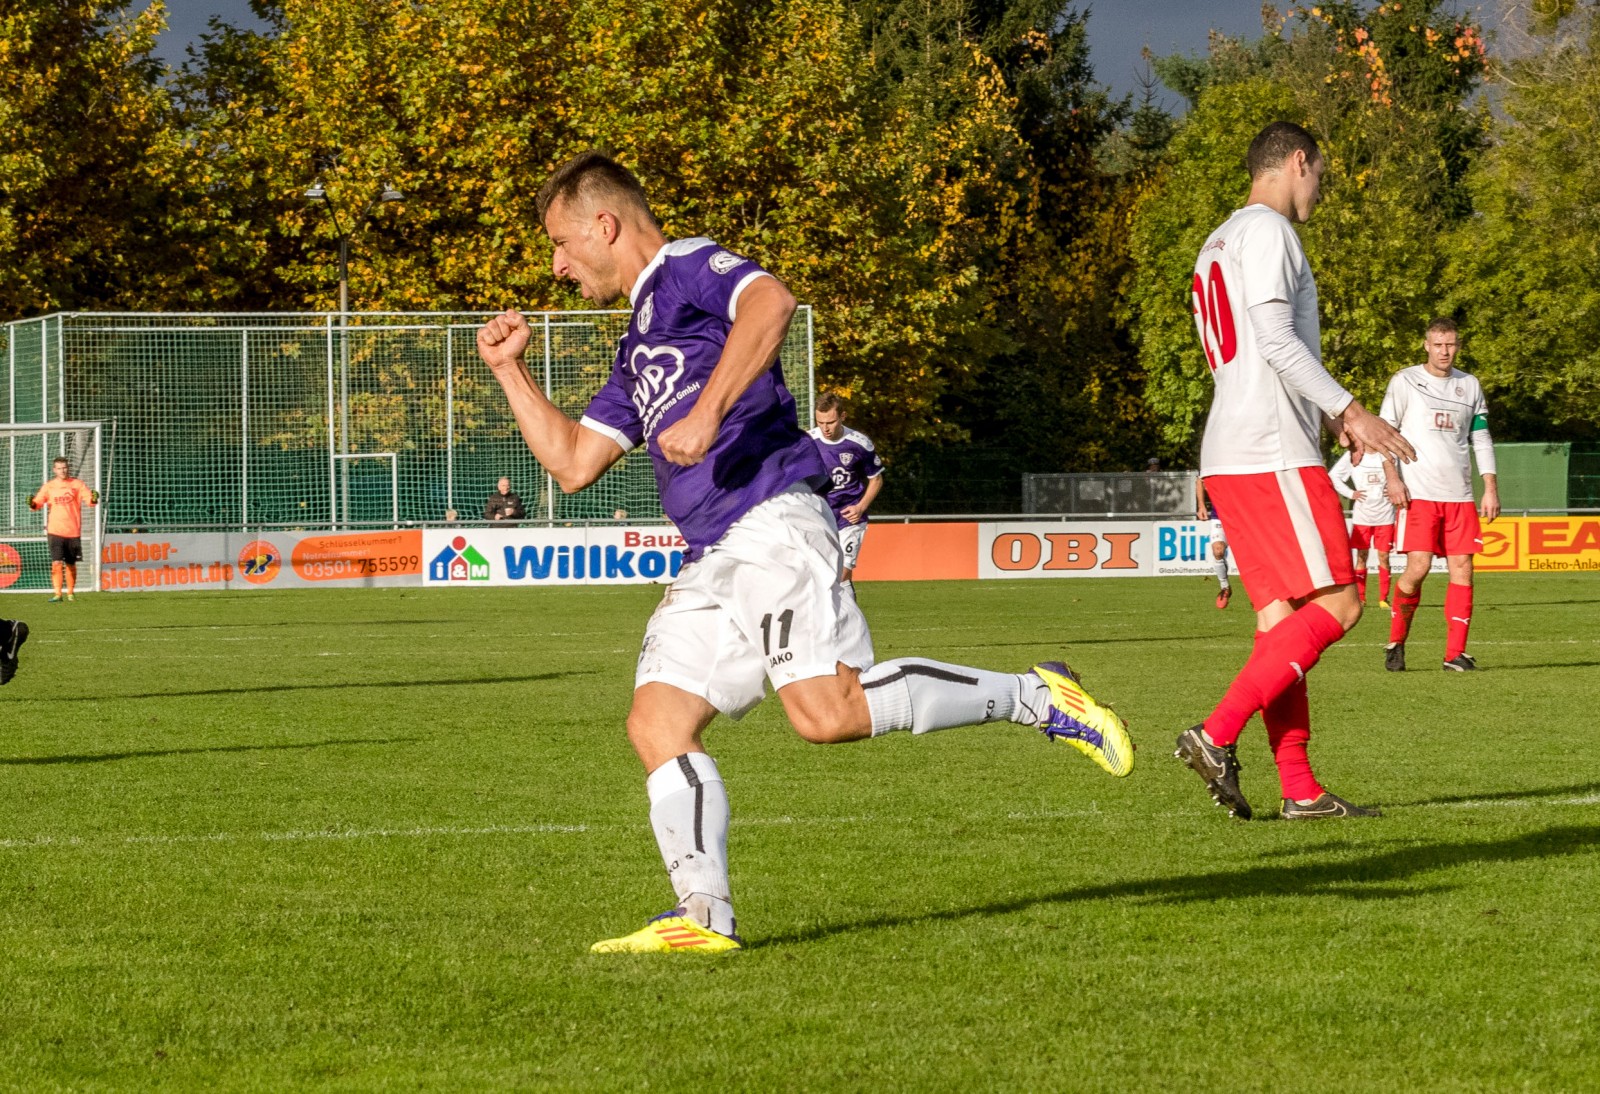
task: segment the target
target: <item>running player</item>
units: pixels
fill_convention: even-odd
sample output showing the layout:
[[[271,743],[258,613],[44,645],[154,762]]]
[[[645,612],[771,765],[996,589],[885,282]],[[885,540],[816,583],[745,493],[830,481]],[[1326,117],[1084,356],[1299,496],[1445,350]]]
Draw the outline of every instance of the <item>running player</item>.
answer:
[[[1453,319],[1441,318],[1431,321],[1425,336],[1426,363],[1403,369],[1391,378],[1380,413],[1416,446],[1417,460],[1402,473],[1390,465],[1385,467],[1389,500],[1403,511],[1400,522],[1400,550],[1406,553],[1406,568],[1395,583],[1390,635],[1384,663],[1388,671],[1405,671],[1405,641],[1420,599],[1420,590],[1436,554],[1447,557],[1448,583],[1444,603],[1447,631],[1443,668],[1448,671],[1472,671],[1478,666],[1466,649],[1473,604],[1473,555],[1483,547],[1480,518],[1491,523],[1500,513],[1495,457],[1482,387],[1476,378],[1452,366],[1459,350],[1459,331]],[[1470,455],[1475,454],[1484,486],[1481,504],[1474,508]]]
[[[1227,609],[1232,593],[1227,560],[1227,543],[1225,530],[1219,515],[1206,494],[1203,475],[1197,474],[1195,480],[1196,509],[1197,521],[1210,524],[1209,547],[1219,586],[1219,591],[1215,603],[1218,610]]]
[[[1350,452],[1346,451],[1328,472],[1334,488],[1341,496],[1352,500],[1350,540],[1354,556],[1354,574],[1358,595],[1364,605],[1366,601],[1369,550],[1377,551],[1380,589],[1379,607],[1388,610],[1391,584],[1390,555],[1394,548],[1395,510],[1387,497],[1384,458],[1369,450],[1357,464],[1352,461]]]
[[[825,500],[835,516],[844,562],[841,581],[853,593],[853,575],[867,528],[867,512],[883,485],[883,465],[870,439],[865,434],[845,426],[842,402],[837,395],[826,393],[817,398],[814,415],[816,426],[810,431],[830,478]]]
[[[840,743],[905,730],[918,733],[994,721],[1014,721],[1068,741],[1117,776],[1131,772],[1134,752],[1121,719],[1084,693],[1067,667],[1053,661],[1015,675],[904,657],[876,665],[866,620],[839,582],[843,562],[832,515],[819,493],[828,479],[815,445],[801,429],[776,356],[797,304],[783,284],[755,263],[701,237],[667,242],[634,175],[605,156],[588,151],[560,166],[540,190],[536,206],[554,245],[553,272],[578,283],[584,297],[602,306],[625,296],[635,308],[608,381],[575,422],[539,390],[523,358],[531,331],[521,314],[508,310],[478,331],[478,351],[501,385],[527,445],[567,493],[591,484],[629,450],[644,445],[652,459],[664,511],[686,540],[685,565],[646,626],[626,733],[645,769],[651,822],[678,904],[633,934],[595,944],[595,952],[721,952],[738,948],[727,861],[728,799],[717,766],[703,748],[702,733],[719,712],[736,719],[760,703],[769,680],[798,734],[813,743]]]
[[[1325,162],[1312,135],[1298,125],[1276,121],[1257,134],[1248,151],[1250,202],[1211,234],[1201,250],[1192,282],[1200,340],[1216,386],[1200,454],[1207,493],[1221,513],[1245,588],[1258,614],[1254,650],[1211,715],[1177,738],[1177,754],[1202,778],[1214,799],[1236,817],[1253,815],[1239,787],[1236,741],[1252,715],[1260,710],[1279,772],[1285,819],[1376,815],[1328,792],[1312,773],[1307,754],[1310,726],[1306,678],[1324,650],[1342,637],[1361,617],[1342,509],[1321,462],[1319,431],[1324,418],[1355,447],[1408,458],[1413,454],[1398,432],[1362,407],[1322,366],[1316,287],[1293,223],[1307,220],[1318,201]]]
[[[26,623],[18,620],[0,620],[0,686],[9,683],[17,671],[19,664],[19,650],[28,637],[29,629]]]
[[[52,464],[53,478],[45,483],[30,501],[30,506],[35,510],[48,507],[46,530],[52,568],[52,603],[75,600],[76,567],[82,556],[82,505],[97,505],[99,494],[71,475],[69,461],[64,457],[57,457]]]

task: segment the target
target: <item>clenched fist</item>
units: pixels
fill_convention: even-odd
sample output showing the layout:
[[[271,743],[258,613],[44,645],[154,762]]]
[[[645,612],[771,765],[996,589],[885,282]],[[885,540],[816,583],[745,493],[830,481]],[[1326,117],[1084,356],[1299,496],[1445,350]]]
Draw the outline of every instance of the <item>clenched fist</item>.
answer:
[[[531,329],[525,318],[516,309],[508,309],[481,327],[476,336],[477,348],[481,358],[495,372],[516,368],[531,338]]]

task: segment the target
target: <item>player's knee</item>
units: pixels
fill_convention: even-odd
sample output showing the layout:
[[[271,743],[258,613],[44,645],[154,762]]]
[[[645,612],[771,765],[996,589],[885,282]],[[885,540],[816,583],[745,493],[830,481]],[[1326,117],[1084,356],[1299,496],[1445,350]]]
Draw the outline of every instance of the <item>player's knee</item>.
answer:
[[[1211,553],[1214,560],[1222,560],[1226,552],[1226,544],[1218,541],[1211,542]]]
[[[856,739],[861,735],[845,710],[830,706],[821,708],[811,705],[798,710],[792,709],[787,712],[797,733],[803,740],[813,744],[836,744]]]
[[[866,708],[864,695],[857,686],[854,697],[847,688],[830,687],[819,682],[814,686],[789,685],[779,693],[787,714],[797,734],[805,741],[815,744],[835,744],[859,739],[870,734],[870,715]],[[832,684],[832,679],[822,678]]]

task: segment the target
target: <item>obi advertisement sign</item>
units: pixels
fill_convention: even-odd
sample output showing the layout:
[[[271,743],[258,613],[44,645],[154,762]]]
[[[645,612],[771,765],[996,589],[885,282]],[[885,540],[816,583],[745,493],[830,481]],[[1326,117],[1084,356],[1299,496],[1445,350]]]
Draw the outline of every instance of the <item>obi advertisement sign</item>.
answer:
[[[979,523],[978,576],[983,579],[1112,576],[1147,576],[1153,572],[1154,559],[1152,525],[1148,522],[1025,523]]]
[[[350,533],[221,533],[108,536],[102,546],[100,588],[105,591],[338,587],[416,586],[422,571],[422,532],[416,531]]]
[[[686,545],[673,527],[522,528],[442,529],[423,533],[423,552],[426,558],[424,583],[431,587],[526,586],[669,583],[680,573]]]

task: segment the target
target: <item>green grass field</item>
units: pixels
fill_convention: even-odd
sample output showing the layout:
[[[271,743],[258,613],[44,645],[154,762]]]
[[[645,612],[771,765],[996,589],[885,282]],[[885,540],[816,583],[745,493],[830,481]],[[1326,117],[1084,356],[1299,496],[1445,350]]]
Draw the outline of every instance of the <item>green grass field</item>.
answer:
[[[793,736],[775,703],[707,735],[733,798],[733,888],[749,950],[726,959],[590,956],[591,941],[633,929],[672,900],[648,827],[642,779],[622,733],[637,640],[658,588],[103,595],[55,606],[34,595],[0,600],[34,627],[18,678],[0,694],[0,1084],[13,1089],[543,1089],[1572,1090],[1600,1088],[1600,583],[1588,576],[1494,575],[1481,580],[1472,644],[1484,672],[1440,672],[1442,578],[1429,584],[1403,676],[1381,671],[1386,623],[1375,610],[1313,675],[1314,760],[1330,789],[1388,811],[1380,821],[1230,822],[1171,755],[1172,737],[1207,711],[1247,651],[1253,619],[1242,602],[1219,614],[1204,579],[867,585],[860,590],[882,657],[916,654],[1012,671],[1061,652],[1131,720],[1141,766],[1122,781],[1030,731],[1005,725],[818,749]],[[1241,742],[1245,788],[1261,814],[1276,814],[1277,783],[1258,722]]]

